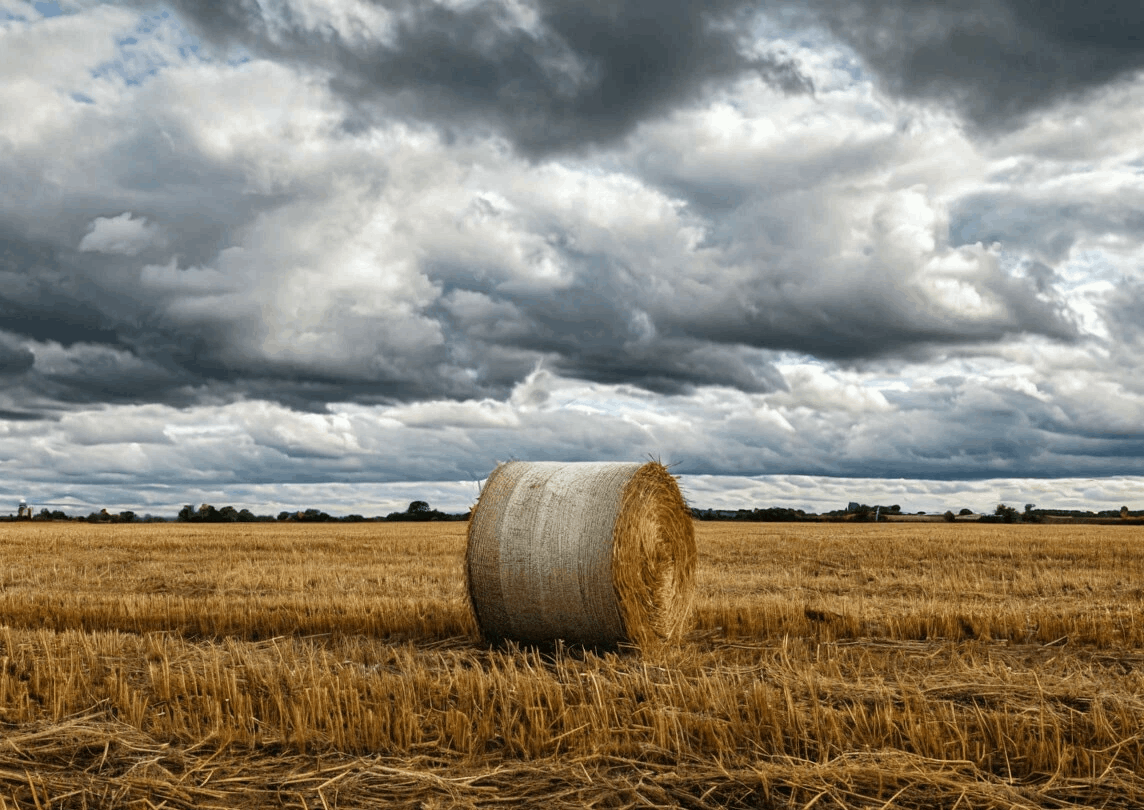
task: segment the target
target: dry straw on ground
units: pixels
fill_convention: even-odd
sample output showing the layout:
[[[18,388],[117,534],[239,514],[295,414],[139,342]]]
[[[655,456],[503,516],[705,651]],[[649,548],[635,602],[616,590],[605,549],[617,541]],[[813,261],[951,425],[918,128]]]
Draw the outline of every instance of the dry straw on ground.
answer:
[[[674,477],[659,463],[600,463],[512,462],[499,466],[488,479],[470,523],[466,561],[468,592],[476,619],[485,637],[529,642],[564,641],[598,646],[630,641],[642,645],[680,637],[693,604],[696,551],[692,522]]]
[[[384,524],[115,525],[0,523],[0,809],[128,807],[204,808],[476,808],[758,810],[928,810],[1144,808],[1144,530],[1140,527],[941,524],[699,524],[695,623],[679,642],[633,651],[478,644],[464,586],[465,525],[456,523]]]

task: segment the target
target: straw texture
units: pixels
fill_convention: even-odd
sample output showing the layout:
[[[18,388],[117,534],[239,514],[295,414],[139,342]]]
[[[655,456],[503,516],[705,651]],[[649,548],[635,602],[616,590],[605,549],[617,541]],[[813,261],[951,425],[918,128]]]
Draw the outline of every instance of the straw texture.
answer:
[[[696,552],[692,520],[675,480],[659,463],[590,463],[512,462],[500,465],[490,475],[470,520],[466,557],[467,590],[478,626],[487,638],[539,642],[561,639],[575,644],[608,645],[625,641],[646,644],[678,637],[683,631],[693,603]]]

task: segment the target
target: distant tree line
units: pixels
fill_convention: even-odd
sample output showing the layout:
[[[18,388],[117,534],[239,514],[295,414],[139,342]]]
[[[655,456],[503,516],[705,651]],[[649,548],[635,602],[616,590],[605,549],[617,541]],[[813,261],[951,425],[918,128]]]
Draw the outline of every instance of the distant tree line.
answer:
[[[426,501],[415,500],[403,511],[396,511],[383,516],[367,517],[357,514],[334,516],[315,508],[280,512],[277,516],[253,514],[250,510],[226,506],[220,509],[208,504],[184,506],[177,515],[177,521],[197,523],[307,522],[320,523],[466,521],[472,512],[446,513],[430,507]],[[862,522],[904,514],[899,505],[870,505],[852,502],[846,508],[817,514],[798,509],[779,507],[730,510],[691,508],[693,519],[704,521],[775,522],[842,521]],[[1048,519],[1103,522],[1118,518],[1133,523],[1144,522],[1144,510],[1130,510],[1125,506],[1117,510],[1081,510],[1037,509],[1034,504],[1025,504],[1024,512],[1001,502],[992,513],[974,518],[983,523],[1042,523]],[[165,522],[165,518],[149,515],[139,516],[133,511],[110,512],[107,508],[85,516],[70,516],[63,511],[44,508],[30,518],[34,521],[69,521],[105,523]],[[973,509],[962,508],[956,515],[951,509],[940,516],[949,523],[960,517],[974,517]],[[15,517],[0,516],[2,522],[16,521]]]
[[[807,512],[803,510],[780,507],[729,510],[692,508],[691,513],[694,519],[704,521],[779,522],[797,522],[829,520],[872,521],[879,516],[901,514],[901,507],[897,504],[889,506],[863,504],[852,502],[846,508],[820,514]]]
[[[777,507],[764,508],[729,510],[703,509],[692,508],[691,513],[693,518],[702,521],[780,522],[793,522],[814,520],[818,517],[801,510]]]
[[[178,515],[178,521],[185,522],[220,523],[235,522],[290,522],[316,523],[339,522],[356,523],[360,522],[411,521],[466,521],[470,515],[466,512],[458,514],[444,513],[430,507],[426,501],[412,501],[404,512],[393,512],[384,517],[367,518],[359,514],[353,514],[337,517],[315,508],[295,511],[282,511],[276,517],[255,515],[246,509],[236,510],[232,505],[218,509],[208,504],[204,504],[195,509],[193,505],[184,506]]]
[[[1014,507],[1002,503],[997,505],[992,515],[983,515],[979,522],[992,523],[1043,523],[1048,518],[1062,518],[1079,522],[1090,520],[1106,521],[1114,519],[1137,522],[1144,518],[1144,510],[1129,510],[1127,506],[1123,506],[1118,510],[1102,510],[1098,511],[1080,510],[1037,509],[1034,504],[1026,504],[1023,512]]]
[[[102,509],[98,512],[93,512],[86,516],[79,515],[71,516],[61,510],[51,510],[44,508],[37,513],[22,520],[43,521],[64,521],[101,523],[163,522],[163,519],[148,515],[140,517],[133,511],[110,512],[106,509]],[[20,520],[20,518],[0,516],[0,521],[13,521]]]
[[[311,522],[315,523],[334,522],[402,522],[463,521],[468,520],[470,513],[447,513],[431,508],[427,501],[417,500],[410,503],[406,511],[392,512],[385,516],[368,517],[358,514],[334,516],[315,508],[293,511],[282,511],[276,517],[272,515],[258,515],[245,508],[239,509],[229,505],[219,509],[209,504],[196,505],[190,504],[184,505],[177,515],[176,521],[194,523]],[[30,518],[21,517],[0,516],[0,522],[14,522],[18,520],[47,521],[65,521],[99,523],[167,522],[167,519],[148,514],[141,517],[133,511],[110,512],[107,508],[84,516],[71,516],[61,510],[51,510],[44,508]]]
[[[897,518],[914,513],[904,513],[899,505],[873,505],[851,502],[846,508],[824,512],[820,514],[779,507],[729,510],[691,508],[693,519],[702,521],[781,522],[837,521],[862,522],[878,519]],[[1132,523],[1144,523],[1144,510],[1129,510],[1126,506],[1116,510],[1089,511],[1077,510],[1037,509],[1034,504],[1025,504],[1024,511],[1003,503],[997,505],[992,514],[979,515],[969,508],[962,508],[956,513],[950,510],[930,518],[954,522],[961,518],[970,518],[982,523],[1042,523],[1051,519],[1106,523],[1115,518]],[[926,512],[916,512],[922,517]]]
[[[853,520],[862,522],[875,520],[884,515],[901,515],[901,505],[895,504],[887,506],[878,504],[870,505],[855,502],[851,502],[845,510],[835,510],[824,514],[829,517],[836,517],[849,516]]]
[[[218,509],[209,504],[203,504],[196,509],[193,505],[189,504],[183,507],[178,514],[177,519],[181,522],[203,523],[256,522],[272,522],[273,518],[269,516],[257,516],[245,508],[240,510],[228,505]]]
[[[470,512],[455,514],[447,514],[431,508],[426,501],[417,500],[410,503],[405,512],[393,512],[384,517],[384,521],[407,522],[450,521],[463,521],[469,518]]]

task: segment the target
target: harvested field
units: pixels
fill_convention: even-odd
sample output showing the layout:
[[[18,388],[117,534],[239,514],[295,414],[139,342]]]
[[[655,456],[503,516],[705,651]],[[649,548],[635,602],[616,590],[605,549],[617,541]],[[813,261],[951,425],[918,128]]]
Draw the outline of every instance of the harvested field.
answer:
[[[642,652],[492,647],[480,643],[465,600],[463,524],[99,525],[46,523],[0,525],[0,807],[413,807],[696,807],[1141,807],[1144,801],[1144,531],[1136,527],[895,524],[887,525],[697,524],[698,594],[693,627],[682,643]]]

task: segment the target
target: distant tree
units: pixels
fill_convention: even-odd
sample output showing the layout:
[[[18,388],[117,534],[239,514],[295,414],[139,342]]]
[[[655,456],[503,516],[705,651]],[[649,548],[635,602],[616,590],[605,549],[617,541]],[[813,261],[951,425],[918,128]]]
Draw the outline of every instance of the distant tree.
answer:
[[[974,514],[972,510],[968,508],[962,508],[957,515],[961,516],[965,516]]]
[[[997,505],[994,514],[1001,518],[1002,522],[1007,523],[1012,523],[1017,522],[1019,515],[1016,508],[1008,506],[1002,503]]]
[[[209,504],[203,504],[196,509],[191,505],[186,505],[180,511],[177,518],[181,521],[203,523],[252,522],[259,519],[246,509],[240,511],[230,505],[218,509]],[[279,520],[284,520],[290,517],[290,513],[283,512],[279,516]]]
[[[894,514],[899,514],[901,511],[901,505],[894,504],[889,507],[887,511]]]
[[[404,512],[392,512],[380,519],[392,522],[418,522],[441,521],[455,521],[468,519],[468,513],[456,514],[449,514],[430,508],[428,503],[424,501],[413,501]],[[749,510],[745,511],[750,514]]]
[[[294,514],[291,519],[303,522],[329,522],[335,520],[330,515],[315,508],[311,508]]]
[[[277,516],[277,521],[286,521],[290,519],[291,513],[287,511],[281,511]]]
[[[951,510],[947,510],[943,515],[944,520],[947,522],[955,522],[955,515]]]
[[[217,519],[221,522],[237,522],[239,517],[239,511],[232,506],[228,505],[218,511]]]
[[[136,521],[136,514],[132,511],[124,511],[118,514],[118,518],[120,522],[126,522],[128,523]]]
[[[1121,519],[1127,519],[1129,516],[1129,510],[1127,506],[1122,506],[1120,510],[1120,515]]]

